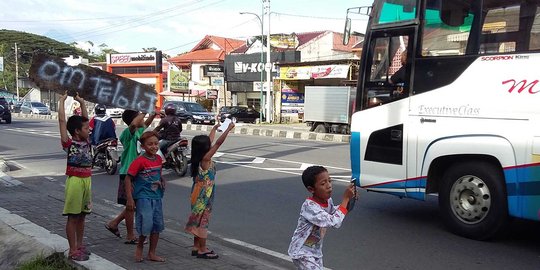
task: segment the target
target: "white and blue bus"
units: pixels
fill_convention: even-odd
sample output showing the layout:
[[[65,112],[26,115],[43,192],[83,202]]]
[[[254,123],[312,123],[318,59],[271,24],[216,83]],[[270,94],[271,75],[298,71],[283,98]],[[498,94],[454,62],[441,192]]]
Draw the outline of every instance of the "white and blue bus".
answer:
[[[357,185],[371,191],[387,193],[402,197],[424,200],[430,194],[438,194],[440,210],[445,223],[453,233],[475,239],[490,239],[502,228],[510,217],[539,220],[540,192],[540,1],[536,0],[375,0],[371,8],[363,46],[357,90],[356,109],[352,117],[350,153],[352,173]]]

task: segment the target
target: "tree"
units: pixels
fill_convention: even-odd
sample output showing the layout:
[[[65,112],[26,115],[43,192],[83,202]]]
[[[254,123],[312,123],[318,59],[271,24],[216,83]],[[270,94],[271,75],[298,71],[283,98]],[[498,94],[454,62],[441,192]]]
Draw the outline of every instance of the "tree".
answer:
[[[103,43],[97,46],[100,50],[100,53],[95,55],[97,59],[98,62],[105,62],[106,60],[106,55],[108,54],[112,54],[117,53],[119,52],[113,49],[114,48],[109,48],[109,46],[107,44]]]
[[[17,43],[18,54],[17,58],[18,64],[18,72],[21,77],[27,76],[29,68],[31,64],[33,54],[38,53],[46,53],[53,56],[62,57],[67,57],[71,55],[75,57],[81,56],[87,58],[91,61],[95,61],[95,57],[82,50],[65,43],[54,40],[43,36],[17,31],[1,29],[0,32],[0,56],[4,58],[4,71],[0,73],[2,80],[2,86],[12,93],[16,92],[15,64],[16,60],[15,51],[15,43]],[[20,89],[20,93],[25,93],[27,89]]]

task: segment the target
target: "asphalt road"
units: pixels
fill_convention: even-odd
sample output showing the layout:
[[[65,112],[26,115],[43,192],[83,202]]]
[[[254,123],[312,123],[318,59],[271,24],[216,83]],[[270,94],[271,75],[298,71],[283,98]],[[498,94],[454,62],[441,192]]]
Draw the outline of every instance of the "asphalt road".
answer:
[[[325,266],[334,269],[540,269],[540,223],[513,220],[503,235],[491,242],[473,241],[456,236],[446,231],[439,218],[437,198],[432,196],[425,202],[397,198],[389,195],[360,191],[360,199],[340,229],[330,230],[325,238],[324,253]],[[350,173],[348,145],[344,144],[263,137],[254,137],[231,134],[215,159],[218,163],[216,199],[210,229],[213,235],[257,246],[279,254],[286,254],[291,235],[296,225],[300,206],[308,194],[302,184],[299,176],[303,168],[311,164],[319,164],[328,167],[331,175],[335,180],[333,198],[338,204]],[[44,120],[16,120],[11,125],[0,124],[0,155],[21,169],[9,173],[18,179],[42,181],[55,177],[60,179],[65,169],[65,154],[61,151],[56,122]],[[189,177],[177,178],[172,171],[165,171],[164,176],[170,184],[164,199],[164,214],[176,230],[181,230],[188,216],[191,181]],[[117,178],[96,170],[93,179],[93,191],[96,201],[109,202],[116,200]],[[184,132],[189,139],[199,132]]]

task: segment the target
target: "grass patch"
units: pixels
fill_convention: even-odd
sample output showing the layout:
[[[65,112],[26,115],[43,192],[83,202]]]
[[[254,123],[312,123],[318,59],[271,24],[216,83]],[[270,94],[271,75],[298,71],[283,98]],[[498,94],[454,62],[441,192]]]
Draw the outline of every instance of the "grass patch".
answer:
[[[24,263],[17,266],[16,270],[77,270],[69,264],[66,257],[61,253],[55,253],[48,257],[40,255],[29,261]]]

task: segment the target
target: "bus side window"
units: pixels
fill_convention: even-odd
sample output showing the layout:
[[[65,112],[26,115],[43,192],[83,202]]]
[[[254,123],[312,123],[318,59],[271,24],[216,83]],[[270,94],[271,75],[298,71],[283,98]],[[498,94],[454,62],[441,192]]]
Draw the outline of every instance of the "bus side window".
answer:
[[[423,27],[422,40],[422,56],[426,57],[435,56],[464,55],[467,47],[469,34],[474,19],[474,15],[468,12],[469,9],[466,4],[462,5],[458,4],[448,5],[445,3],[454,1],[436,0],[428,0],[427,8],[425,12],[425,19]],[[463,12],[466,8],[467,12]],[[465,3],[466,1],[459,1]]]
[[[524,3],[520,5],[519,4],[488,10],[482,28],[482,42],[479,54],[494,53],[498,53],[521,52],[540,49],[540,21],[538,17],[540,16],[540,9],[536,3]]]

